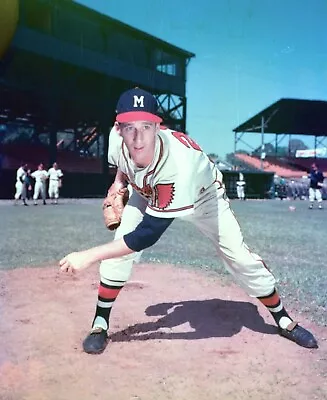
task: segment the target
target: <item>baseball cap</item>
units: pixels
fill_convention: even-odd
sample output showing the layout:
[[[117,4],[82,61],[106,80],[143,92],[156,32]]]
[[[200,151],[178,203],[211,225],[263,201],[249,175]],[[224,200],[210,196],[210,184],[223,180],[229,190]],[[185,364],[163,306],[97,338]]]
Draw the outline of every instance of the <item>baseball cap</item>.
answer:
[[[116,111],[117,114],[116,119],[117,122],[124,123],[136,121],[147,121],[159,123],[163,120],[157,115],[158,105],[155,97],[150,93],[137,87],[136,88],[125,91],[120,97],[117,104]]]

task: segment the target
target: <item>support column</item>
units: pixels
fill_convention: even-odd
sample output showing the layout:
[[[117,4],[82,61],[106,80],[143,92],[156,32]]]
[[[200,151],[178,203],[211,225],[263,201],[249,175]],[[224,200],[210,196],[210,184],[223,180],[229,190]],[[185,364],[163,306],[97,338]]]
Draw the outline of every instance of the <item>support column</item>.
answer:
[[[57,131],[58,131],[55,120],[54,122],[53,120],[50,125],[49,134],[50,141],[49,152],[49,159],[50,165],[57,161]]]
[[[265,157],[264,152],[265,147],[264,140],[264,122],[265,124],[264,116],[262,116],[261,119],[261,158],[261,167],[262,171],[264,169],[263,165],[263,161]]]

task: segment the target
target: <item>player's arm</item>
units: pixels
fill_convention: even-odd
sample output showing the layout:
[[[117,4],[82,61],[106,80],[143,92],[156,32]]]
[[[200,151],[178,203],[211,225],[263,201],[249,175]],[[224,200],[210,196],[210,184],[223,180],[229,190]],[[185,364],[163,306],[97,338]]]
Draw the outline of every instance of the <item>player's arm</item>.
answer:
[[[143,219],[134,231],[126,235],[122,238],[100,246],[94,247],[84,251],[69,254],[60,261],[60,267],[62,271],[72,271],[86,268],[100,261],[113,258],[120,257],[136,252],[140,251],[155,244],[172,222],[174,218],[158,218],[145,214]]]
[[[110,196],[111,193],[117,193],[119,190],[124,188],[127,187],[127,183],[125,179],[125,177],[122,171],[118,168],[117,169],[114,181],[110,187],[109,187],[107,196]]]

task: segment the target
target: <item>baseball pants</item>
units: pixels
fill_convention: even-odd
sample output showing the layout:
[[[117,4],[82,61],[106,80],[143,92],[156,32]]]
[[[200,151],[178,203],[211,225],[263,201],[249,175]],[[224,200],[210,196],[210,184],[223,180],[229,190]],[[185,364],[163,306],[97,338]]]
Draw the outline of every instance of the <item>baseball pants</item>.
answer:
[[[224,189],[219,183],[215,183],[203,192],[195,204],[194,214],[183,219],[193,223],[205,236],[211,240],[224,264],[225,268],[231,273],[238,284],[252,297],[258,297],[270,295],[275,287],[275,278],[266,267],[262,259],[256,254],[250,251],[248,247],[244,242],[240,227],[232,211]],[[103,282],[115,280],[122,281],[127,281],[131,275],[133,263],[139,261],[142,251],[118,258],[102,261],[100,265],[100,274]],[[121,224],[116,232],[115,239],[119,239],[136,228],[142,219],[148,202],[134,190],[124,210]]]
[[[16,192],[14,197],[16,201],[17,200],[18,200],[21,196],[22,200],[26,199],[26,185],[21,182],[19,182],[17,181],[15,185]]]
[[[42,199],[45,200],[46,200],[46,183],[44,182],[36,182],[35,184],[34,191],[33,200],[37,200],[41,194]]]
[[[319,189],[315,189],[310,187],[309,190],[309,198],[310,202],[314,202],[315,200],[315,198],[318,202],[322,202],[322,197],[321,190]]]
[[[50,178],[49,185],[48,193],[50,198],[53,199],[58,199],[59,197],[59,181],[57,180],[51,180]]]
[[[244,186],[237,186],[237,195],[239,199],[244,199],[245,195],[245,191]]]

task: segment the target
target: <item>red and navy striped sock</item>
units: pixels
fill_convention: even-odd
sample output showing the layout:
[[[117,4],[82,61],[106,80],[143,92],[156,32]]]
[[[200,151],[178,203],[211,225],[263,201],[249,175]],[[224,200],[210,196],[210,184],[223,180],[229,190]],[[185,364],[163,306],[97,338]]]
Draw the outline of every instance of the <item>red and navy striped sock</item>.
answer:
[[[282,302],[278,293],[275,288],[274,290],[270,295],[261,297],[258,297],[258,299],[261,303],[265,305],[270,312],[276,323],[280,328],[285,329],[290,325],[293,321],[288,314],[283,306]]]
[[[117,297],[120,291],[123,287],[126,281],[109,280],[101,277],[101,278],[98,290],[98,298],[96,310],[94,319],[92,325],[92,329],[101,328],[108,331],[109,325],[109,319],[113,304]]]

